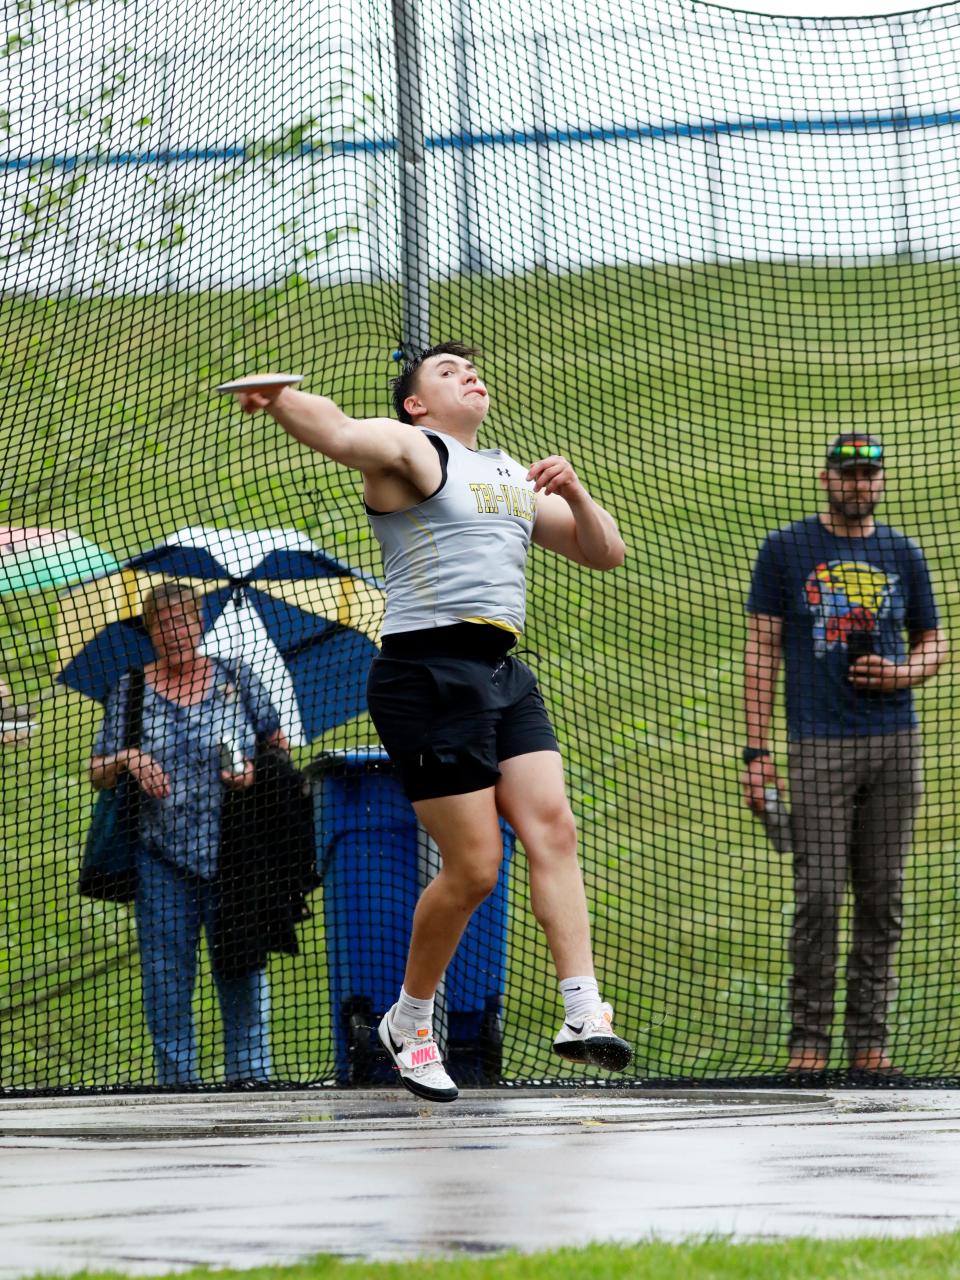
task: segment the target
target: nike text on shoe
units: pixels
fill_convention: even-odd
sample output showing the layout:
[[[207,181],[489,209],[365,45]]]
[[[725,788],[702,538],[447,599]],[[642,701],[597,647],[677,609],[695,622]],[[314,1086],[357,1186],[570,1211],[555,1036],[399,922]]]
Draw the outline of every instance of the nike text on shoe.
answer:
[[[565,1022],[552,1044],[556,1053],[570,1061],[592,1065],[613,1071],[622,1071],[629,1065],[633,1056],[632,1049],[626,1041],[615,1035],[612,1029],[612,1007],[608,1004],[602,1004],[595,1012],[583,1018],[577,1023]]]
[[[423,1099],[435,1102],[453,1102],[458,1096],[459,1090],[444,1068],[440,1052],[429,1028],[423,1027],[411,1035],[395,1028],[392,1019],[396,1009],[395,1004],[382,1018],[378,1031],[379,1039],[396,1066],[402,1083],[410,1092]]]

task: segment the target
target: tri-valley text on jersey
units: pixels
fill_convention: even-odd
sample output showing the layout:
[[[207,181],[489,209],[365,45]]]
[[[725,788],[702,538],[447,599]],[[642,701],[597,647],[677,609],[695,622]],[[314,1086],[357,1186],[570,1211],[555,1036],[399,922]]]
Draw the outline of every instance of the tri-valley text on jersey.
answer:
[[[536,511],[536,495],[530,490],[508,484],[470,483],[469,488],[473,492],[477,505],[477,511],[481,514],[499,514],[502,503],[505,514],[533,521]]]

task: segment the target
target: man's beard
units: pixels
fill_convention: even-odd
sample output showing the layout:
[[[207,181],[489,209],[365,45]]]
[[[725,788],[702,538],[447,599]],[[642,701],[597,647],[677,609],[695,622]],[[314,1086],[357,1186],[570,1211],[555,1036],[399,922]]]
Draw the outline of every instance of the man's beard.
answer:
[[[848,521],[868,519],[872,515],[879,502],[869,500],[863,501],[838,499],[831,496],[828,500],[832,513]]]

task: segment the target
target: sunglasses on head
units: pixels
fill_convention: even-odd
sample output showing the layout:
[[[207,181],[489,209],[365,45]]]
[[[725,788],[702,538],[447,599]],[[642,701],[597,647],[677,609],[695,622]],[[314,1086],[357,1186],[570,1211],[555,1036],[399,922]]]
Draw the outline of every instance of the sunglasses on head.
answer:
[[[882,461],[883,449],[881,445],[864,443],[850,443],[839,445],[830,450],[830,461],[844,461],[854,459],[859,459],[876,462]]]

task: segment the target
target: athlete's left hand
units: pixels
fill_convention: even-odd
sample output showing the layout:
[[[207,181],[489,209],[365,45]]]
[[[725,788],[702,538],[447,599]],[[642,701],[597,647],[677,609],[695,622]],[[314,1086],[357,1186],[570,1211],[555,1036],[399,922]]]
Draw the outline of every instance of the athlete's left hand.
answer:
[[[568,500],[582,492],[582,486],[570,462],[559,455],[553,455],[532,464],[527,474],[527,480],[534,480],[534,492],[547,494],[556,493]]]
[[[907,664],[899,664],[876,654],[859,657],[850,667],[849,676],[850,683],[856,688],[870,692],[887,693],[910,687],[913,682],[911,671]]]

